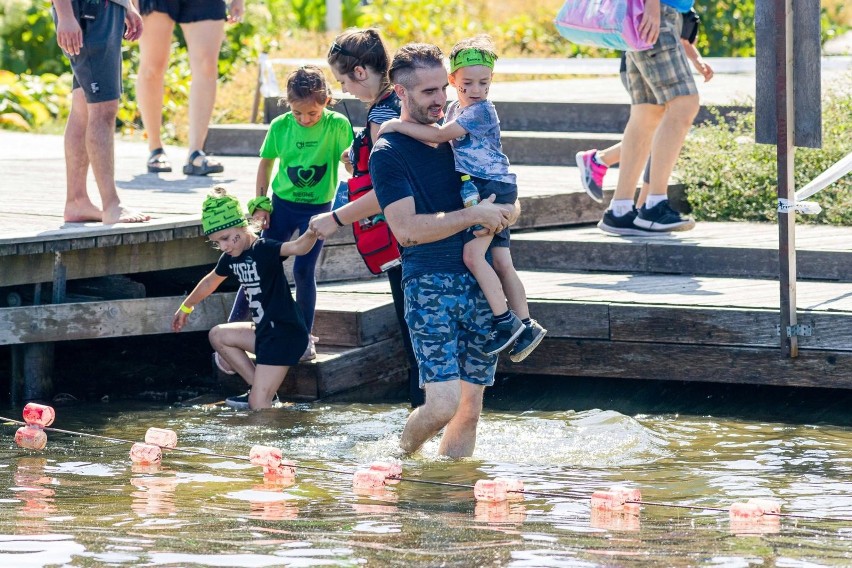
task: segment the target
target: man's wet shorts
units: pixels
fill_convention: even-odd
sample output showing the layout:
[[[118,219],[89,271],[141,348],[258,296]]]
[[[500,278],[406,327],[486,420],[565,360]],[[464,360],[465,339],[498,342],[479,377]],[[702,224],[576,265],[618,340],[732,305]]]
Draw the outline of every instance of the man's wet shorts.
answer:
[[[140,0],[140,13],[146,15],[152,12],[159,12],[167,14],[172,20],[179,24],[210,20],[225,20],[227,14],[225,1],[221,0]]]
[[[81,27],[83,31],[83,45],[78,55],[69,57],[73,74],[72,89],[82,88],[88,103],[97,103],[118,100],[122,93],[121,70],[122,61],[121,52],[122,41],[125,27],[125,8],[107,0],[102,4],[94,20],[83,20]],[[71,3],[76,16],[80,14],[80,3],[76,1]],[[54,21],[58,21],[56,17],[54,10]]]
[[[662,105],[679,96],[694,95],[698,92],[686,54],[681,42],[682,15],[674,8],[662,3],[661,8],[661,24],[659,37],[655,45],[649,50],[638,52],[628,52],[626,57],[628,85],[628,90],[631,96],[632,104],[651,104]]]
[[[404,284],[405,304],[405,318],[410,331],[413,349],[418,362],[421,389],[425,383],[450,381],[458,379],[478,385],[491,386],[494,382],[497,357],[482,352],[492,325],[492,313],[474,277],[469,273],[460,273],[434,273],[411,278]]]

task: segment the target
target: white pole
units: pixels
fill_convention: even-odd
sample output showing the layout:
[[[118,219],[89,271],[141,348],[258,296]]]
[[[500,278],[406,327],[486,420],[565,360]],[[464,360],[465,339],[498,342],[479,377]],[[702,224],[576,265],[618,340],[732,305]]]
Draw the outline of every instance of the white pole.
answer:
[[[327,31],[339,32],[342,28],[342,4],[341,0],[326,0],[326,18],[325,22]]]

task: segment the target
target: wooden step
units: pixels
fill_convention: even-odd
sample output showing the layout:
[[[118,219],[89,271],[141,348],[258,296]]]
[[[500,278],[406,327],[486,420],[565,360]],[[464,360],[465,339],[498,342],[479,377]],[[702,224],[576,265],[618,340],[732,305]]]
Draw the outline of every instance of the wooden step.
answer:
[[[513,165],[573,165],[576,152],[596,148],[606,148],[621,141],[621,133],[568,132],[505,130],[502,133],[503,150]],[[257,156],[268,129],[267,125],[255,125],[237,124],[235,125],[211,125],[205,145],[205,151],[211,154],[226,156]]]
[[[408,365],[401,339],[397,330],[397,336],[363,347],[340,347],[317,345],[317,358],[312,361],[300,363],[290,369],[278,393],[281,398],[287,400],[315,400],[357,389],[364,388],[382,392],[398,392],[407,390]],[[216,377],[224,392],[236,395],[246,391],[246,383],[237,375],[227,375],[217,370]]]
[[[172,317],[183,296],[134,299],[0,308],[0,345],[104,338],[171,333]],[[398,336],[398,326],[390,292],[386,282],[382,282],[384,288],[372,294],[349,294],[344,291],[318,293],[314,333],[321,338],[322,344],[347,348],[374,344]],[[205,331],[227,320],[236,293],[215,293],[197,306],[182,332]]]
[[[630,105],[621,103],[542,101],[493,100],[500,119],[501,129],[507,131],[575,132],[622,133],[629,117]],[[347,96],[342,98],[331,108],[348,117],[353,125],[365,125],[367,107],[356,99]],[[729,105],[702,105],[695,120],[695,124],[716,120],[714,111],[726,118],[735,113],[750,112],[751,106]],[[288,111],[288,107],[278,104],[279,97],[270,97],[265,100],[264,122],[268,124],[274,118]]]
[[[580,227],[545,230],[512,234],[513,259],[517,268],[564,271],[585,270],[644,273],[691,274],[762,278],[778,278],[778,227],[769,223],[721,223],[699,222],[692,231],[637,237],[617,237],[606,234],[593,227]],[[796,229],[797,271],[800,279],[852,281],[852,227],[841,227],[799,224]]]

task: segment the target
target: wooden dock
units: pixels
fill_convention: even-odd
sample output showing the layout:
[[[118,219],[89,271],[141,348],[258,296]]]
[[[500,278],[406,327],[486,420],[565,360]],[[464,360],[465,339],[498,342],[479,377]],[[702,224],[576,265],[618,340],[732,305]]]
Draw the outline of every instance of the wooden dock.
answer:
[[[501,372],[644,379],[691,380],[852,389],[852,228],[798,226],[799,291],[799,322],[810,326],[811,335],[800,339],[800,357],[792,360],[782,358],[779,349],[777,258],[777,228],[771,224],[701,223],[690,233],[624,238],[603,235],[592,226],[604,210],[581,192],[575,167],[517,164],[523,215],[513,236],[513,255],[527,289],[532,313],[550,332],[541,347],[522,365],[501,361]],[[207,190],[219,183],[244,200],[252,196],[257,159],[250,157],[225,157],[226,173],[212,178],[187,178],[179,173],[160,175],[144,174],[145,145],[119,141],[116,146],[118,187],[125,204],[153,214],[153,222],[138,225],[64,224],[64,165],[61,137],[0,133],[4,149],[0,205],[0,377],[47,374],[37,355],[53,342],[169,333],[171,315],[182,296],[132,291],[103,296],[74,293],[77,280],[187,269],[201,276],[218,257],[201,236],[198,210]],[[294,367],[280,394],[305,401],[357,391],[381,394],[400,390],[408,371],[386,281],[368,274],[354,248],[351,231],[342,230],[325,245],[318,270],[320,289],[314,333],[321,337],[318,360]],[[187,331],[203,332],[226,319],[233,292],[221,292],[204,302],[194,313]],[[23,389],[24,398],[43,397],[49,381]],[[182,161],[184,150],[168,148],[174,165]],[[617,169],[606,176],[608,195],[617,180]],[[241,389],[241,381],[223,378],[225,388]]]

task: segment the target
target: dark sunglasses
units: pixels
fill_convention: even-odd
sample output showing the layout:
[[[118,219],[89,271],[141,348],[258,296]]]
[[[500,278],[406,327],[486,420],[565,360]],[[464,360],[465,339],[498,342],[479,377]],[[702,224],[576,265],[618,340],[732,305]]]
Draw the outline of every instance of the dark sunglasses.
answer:
[[[341,54],[341,55],[354,58],[355,59],[359,58],[354,54],[334,41],[329,51],[329,55]]]

